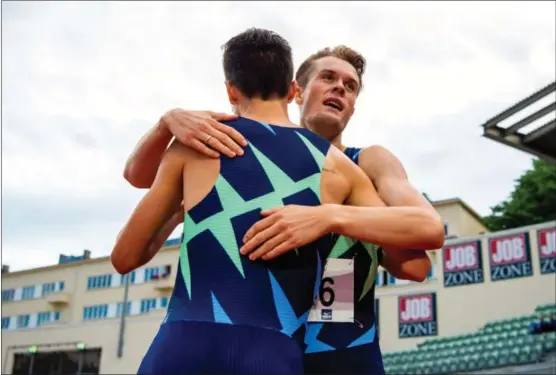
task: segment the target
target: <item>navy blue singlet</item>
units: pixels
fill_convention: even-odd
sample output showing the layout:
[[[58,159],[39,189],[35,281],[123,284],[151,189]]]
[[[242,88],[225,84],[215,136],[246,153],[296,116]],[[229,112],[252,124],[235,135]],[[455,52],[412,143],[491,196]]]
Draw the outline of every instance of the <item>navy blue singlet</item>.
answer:
[[[185,214],[184,234],[175,284],[166,317],[143,360],[139,370],[139,374],[299,374],[303,372],[303,342],[308,314],[318,290],[324,263],[331,249],[330,235],[295,251],[291,251],[272,261],[251,261],[239,253],[244,233],[261,218],[260,211],[288,204],[307,205],[312,206],[320,204],[321,173],[325,157],[330,146],[326,140],[305,129],[274,126],[243,118],[226,123],[241,133],[248,141],[244,156],[231,159],[224,156],[220,158],[220,173],[214,186],[207,196]]]
[[[354,277],[355,316],[356,323],[309,323],[305,339],[306,345],[304,360],[305,374],[363,374],[384,375],[384,371],[381,352],[379,347],[374,306],[376,275],[382,252],[377,246],[360,242],[341,236],[334,236],[335,245],[329,257],[334,258],[354,258],[355,262]],[[358,164],[361,149],[349,147],[343,151],[354,163]],[[339,242],[345,242],[349,244],[347,251],[337,251]]]

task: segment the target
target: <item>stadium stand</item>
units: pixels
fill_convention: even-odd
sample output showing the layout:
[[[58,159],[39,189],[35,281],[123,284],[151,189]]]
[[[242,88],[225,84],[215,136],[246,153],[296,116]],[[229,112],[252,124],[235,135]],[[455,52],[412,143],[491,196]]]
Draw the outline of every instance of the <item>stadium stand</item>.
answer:
[[[389,353],[384,353],[384,362],[387,374],[446,374],[478,371],[513,366],[520,366],[538,363],[549,356],[553,358],[552,353],[556,351],[556,331],[539,335],[529,335],[529,327],[531,322],[536,320],[539,315],[546,316],[556,313],[556,304],[538,306],[535,310],[535,314],[515,317],[510,319],[488,322],[477,332],[428,340],[418,345],[416,349]]]

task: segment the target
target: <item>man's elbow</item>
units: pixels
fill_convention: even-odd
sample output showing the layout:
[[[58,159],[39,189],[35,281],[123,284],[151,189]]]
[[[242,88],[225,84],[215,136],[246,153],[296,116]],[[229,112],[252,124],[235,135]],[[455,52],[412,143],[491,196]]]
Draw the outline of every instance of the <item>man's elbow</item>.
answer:
[[[412,267],[406,271],[407,277],[409,280],[417,282],[422,282],[426,281],[430,273],[432,267],[432,263],[429,257],[425,253],[425,256],[412,264]]]
[[[119,252],[115,250],[111,253],[111,257],[110,259],[112,264],[114,268],[119,274],[124,275],[138,268],[138,262],[134,261],[133,257],[125,256]]]
[[[126,181],[134,187],[140,189],[147,189],[151,187],[151,184],[145,179],[140,178],[140,175],[134,172],[134,169],[132,165],[129,164],[128,163],[124,169],[123,176]]]
[[[425,225],[422,229],[424,248],[432,250],[435,249],[441,249],[444,245],[445,237],[444,226],[438,215],[429,214]]]
[[[430,275],[431,266],[430,259],[427,264],[414,271],[412,275],[413,277],[413,281],[419,282],[423,282],[427,280],[429,273]]]

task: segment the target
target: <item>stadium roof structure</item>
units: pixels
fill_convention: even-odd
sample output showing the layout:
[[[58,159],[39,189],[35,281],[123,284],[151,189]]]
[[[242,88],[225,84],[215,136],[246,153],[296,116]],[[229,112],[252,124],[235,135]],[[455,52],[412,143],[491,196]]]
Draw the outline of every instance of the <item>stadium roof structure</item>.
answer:
[[[549,162],[556,163],[556,83],[555,81],[485,122],[483,126],[483,136],[498,142],[534,155]]]

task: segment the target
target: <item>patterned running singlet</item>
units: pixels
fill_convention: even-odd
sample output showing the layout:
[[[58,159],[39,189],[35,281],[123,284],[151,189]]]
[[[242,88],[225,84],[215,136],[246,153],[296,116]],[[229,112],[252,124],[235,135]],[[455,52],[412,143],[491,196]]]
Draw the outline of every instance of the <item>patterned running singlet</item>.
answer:
[[[260,211],[290,204],[311,206],[320,205],[321,174],[324,161],[330,145],[325,139],[305,129],[274,126],[240,117],[225,123],[241,133],[249,143],[241,157],[231,158],[221,156],[219,174],[214,186],[202,200],[186,213],[184,221],[184,234],[175,284],[165,319],[138,371],[143,374],[170,373],[269,373],[282,374],[303,372],[303,343],[307,319],[321,280],[323,267],[331,248],[331,236],[326,236],[312,243],[269,261],[252,261],[239,253],[246,231],[261,218]]]
[[[277,330],[289,336],[299,335],[306,321],[326,257],[330,249],[330,240],[324,238],[303,248],[288,253],[272,261],[252,261],[238,252],[245,232],[256,222],[261,219],[260,211],[288,204],[320,205],[320,193],[321,171],[329,145],[324,139],[304,129],[273,126],[243,118],[226,123],[242,133],[249,143],[242,158],[221,158],[220,174],[212,190],[200,203],[187,212],[184,222],[184,239],[182,243],[176,281],[165,322],[180,320],[206,321],[239,325],[245,325]]]

